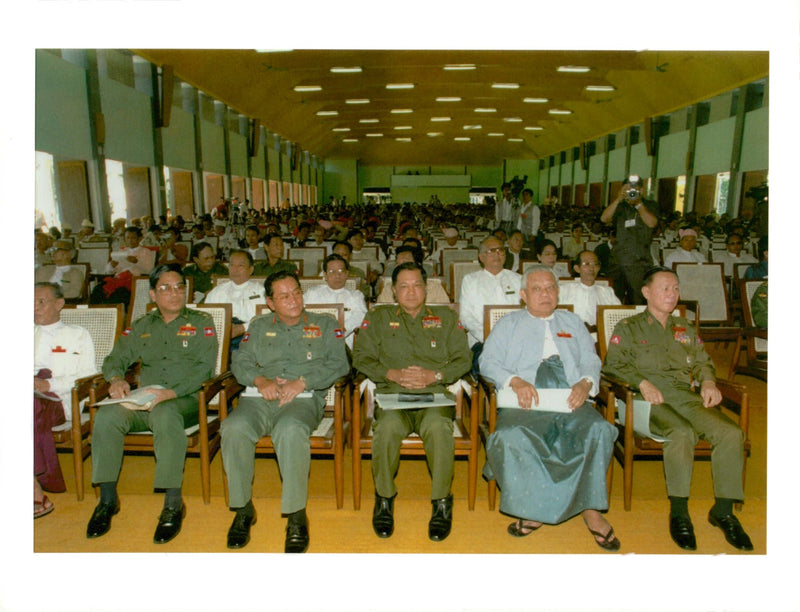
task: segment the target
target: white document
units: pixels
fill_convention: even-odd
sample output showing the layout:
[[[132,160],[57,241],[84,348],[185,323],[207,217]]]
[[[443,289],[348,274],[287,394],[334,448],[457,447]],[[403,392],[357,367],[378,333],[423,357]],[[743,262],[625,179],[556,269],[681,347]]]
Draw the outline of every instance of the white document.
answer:
[[[165,387],[158,385],[153,385],[143,388],[138,388],[131,391],[127,397],[117,399],[109,398],[96,403],[97,406],[119,404],[128,410],[143,411],[151,410],[155,402],[157,396],[148,389],[165,389]]]
[[[634,399],[633,408],[633,415],[634,421],[633,428],[635,433],[641,436],[653,439],[658,442],[663,442],[668,439],[657,436],[650,431],[649,424],[651,403],[641,399]],[[624,427],[626,418],[626,407],[625,402],[622,398],[617,398],[617,408],[619,421]]]
[[[433,407],[455,406],[455,401],[442,393],[435,393],[432,401],[399,401],[397,392],[390,394],[376,394],[376,401],[381,408],[385,410],[406,409],[413,409]]]
[[[258,391],[257,387],[252,386],[248,386],[241,394],[241,396],[246,397],[262,397],[261,393]],[[304,391],[296,395],[294,399],[301,398],[309,398],[313,397],[313,391]]]
[[[543,389],[537,388],[537,392],[539,396],[539,404],[532,403],[531,410],[554,412],[571,413],[572,411],[567,404],[567,400],[572,391],[570,388],[564,389]],[[500,390],[497,394],[497,404],[498,408],[520,408],[517,393],[509,386]]]

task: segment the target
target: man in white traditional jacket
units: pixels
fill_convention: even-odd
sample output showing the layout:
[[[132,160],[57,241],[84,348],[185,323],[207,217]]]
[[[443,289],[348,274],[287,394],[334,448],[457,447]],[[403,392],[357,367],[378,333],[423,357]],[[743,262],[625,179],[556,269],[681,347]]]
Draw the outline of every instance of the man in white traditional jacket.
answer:
[[[595,283],[600,269],[600,263],[596,253],[585,249],[574,259],[573,268],[580,278],[559,284],[559,304],[572,304],[575,312],[593,332],[596,331],[596,314],[598,305],[617,305],[621,303],[611,287]]]
[[[333,254],[326,257],[323,261],[323,275],[326,283],[309,287],[304,297],[304,303],[309,306],[314,304],[333,303],[342,303],[344,308],[345,339],[348,347],[352,349],[354,331],[360,326],[367,311],[364,295],[361,291],[348,289],[345,286],[349,273],[349,263],[340,255]]]

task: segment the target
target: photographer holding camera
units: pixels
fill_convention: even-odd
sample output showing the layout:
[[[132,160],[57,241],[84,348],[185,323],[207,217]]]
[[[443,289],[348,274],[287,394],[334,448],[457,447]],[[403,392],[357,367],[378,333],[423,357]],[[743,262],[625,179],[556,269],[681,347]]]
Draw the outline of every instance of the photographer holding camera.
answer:
[[[644,272],[654,264],[649,250],[652,237],[652,231],[658,222],[656,202],[642,199],[643,183],[639,176],[633,175],[625,180],[616,198],[604,210],[600,218],[602,223],[613,225],[616,230],[616,241],[610,255],[609,274],[613,281],[615,293],[623,303],[643,304],[644,300],[641,291]]]

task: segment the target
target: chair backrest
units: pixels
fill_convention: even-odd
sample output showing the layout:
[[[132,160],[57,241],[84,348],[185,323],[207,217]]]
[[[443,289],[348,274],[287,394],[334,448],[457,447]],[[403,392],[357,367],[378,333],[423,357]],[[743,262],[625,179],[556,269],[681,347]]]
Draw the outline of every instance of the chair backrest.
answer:
[[[134,276],[132,281],[130,302],[128,309],[127,324],[128,328],[133,322],[148,311],[148,304],[152,304],[149,293],[150,289],[148,276]],[[193,293],[193,278],[185,277],[186,291],[186,300],[187,304],[192,301]]]
[[[433,251],[439,250],[439,248],[455,248],[460,249],[469,247],[470,245],[469,240],[460,238],[456,242],[456,244],[451,246],[447,245],[445,237],[438,237],[434,239]]]
[[[378,245],[370,244],[364,244],[360,252],[352,252],[352,260],[378,260],[379,255],[377,250],[379,249]]]
[[[622,320],[640,313],[647,309],[646,305],[597,305],[597,342],[599,355],[602,361],[604,361],[612,335],[617,324]],[[673,312],[673,315],[682,317],[686,316],[686,306],[679,304]]]
[[[304,294],[312,287],[318,285],[324,285],[325,281],[324,277],[316,276],[305,276],[299,278],[301,289]],[[345,282],[345,288],[352,290],[358,290],[359,279],[354,277],[349,277]]]
[[[297,270],[297,277],[303,276],[304,272],[304,259],[287,259],[285,260],[293,264],[294,264]]]
[[[65,323],[84,327],[89,333],[95,349],[95,359],[98,373],[101,371],[103,361],[111,351],[117,339],[122,332],[124,321],[123,304],[99,304],[97,305],[65,305],[60,312],[60,319]]]
[[[491,332],[495,324],[506,315],[512,312],[520,310],[525,307],[522,305],[497,304],[493,305],[484,305],[484,312],[483,320],[484,326],[484,340],[486,340]]]
[[[88,247],[87,245],[92,243],[84,243],[78,248],[76,263],[89,263],[91,274],[104,274],[109,257],[110,247],[106,244],[100,243],[101,246],[94,246]]]
[[[680,294],[682,299],[697,301],[700,309],[700,324],[730,324],[731,320],[728,305],[727,292],[724,279],[722,263],[675,263],[674,268],[678,276],[680,284]]]
[[[336,319],[340,327],[344,329],[344,305],[341,303],[321,303],[317,304],[312,304],[304,305],[305,311],[329,315]],[[256,316],[260,316],[272,312],[266,304],[259,304],[256,308]]]
[[[211,315],[213,319],[218,341],[218,349],[215,370],[215,376],[229,370],[231,323],[232,321],[232,304],[187,304],[188,308],[202,311]]]
[[[469,248],[460,249],[454,248],[445,248],[441,250],[440,255],[441,262],[439,262],[442,275],[450,274],[449,273],[451,263],[458,261],[469,261],[477,263],[478,261],[478,248]]]
[[[450,264],[449,271],[449,286],[451,299],[455,301],[459,299],[461,285],[464,277],[468,274],[483,269],[478,261],[455,261]]]
[[[763,279],[756,279],[752,280],[743,280],[739,281],[740,294],[742,297],[742,312],[744,325],[747,327],[754,327],[755,325],[752,314],[751,303],[752,299],[760,285],[767,281]],[[754,337],[754,350],[758,353],[768,353],[768,342],[765,338]]]
[[[571,265],[569,260],[557,260],[552,268],[557,278],[566,277],[571,277],[570,266]],[[524,276],[529,268],[534,265],[542,265],[538,260],[520,260],[520,273]]]
[[[312,274],[319,269],[320,263],[326,256],[327,249],[323,246],[318,247],[292,247],[288,249],[288,259],[293,260],[302,260],[304,273]]]
[[[88,293],[90,269],[90,264],[85,262],[78,263],[70,263],[71,268],[80,270],[82,277],[80,291],[79,295],[66,299],[81,301],[85,301],[89,294]],[[50,278],[57,267],[53,264],[46,264],[37,269],[37,277],[41,275],[42,278]]]

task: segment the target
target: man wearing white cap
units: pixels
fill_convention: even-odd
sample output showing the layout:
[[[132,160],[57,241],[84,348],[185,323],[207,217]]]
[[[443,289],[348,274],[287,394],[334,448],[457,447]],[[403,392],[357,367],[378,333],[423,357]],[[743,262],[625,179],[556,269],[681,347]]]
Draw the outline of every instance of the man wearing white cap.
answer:
[[[448,248],[461,248],[458,246],[459,234],[458,229],[451,226],[443,228],[443,234],[445,239],[444,243],[440,243],[438,248],[434,252],[430,259],[431,262],[435,264],[437,268],[441,265],[441,254],[443,249]],[[450,271],[442,270],[440,275],[444,275]]]
[[[679,229],[679,247],[674,252],[667,256],[664,262],[664,266],[671,269],[673,263],[680,263],[684,262],[693,263],[703,263],[707,262],[706,257],[701,253],[695,249],[697,242],[697,232],[691,228]]]

